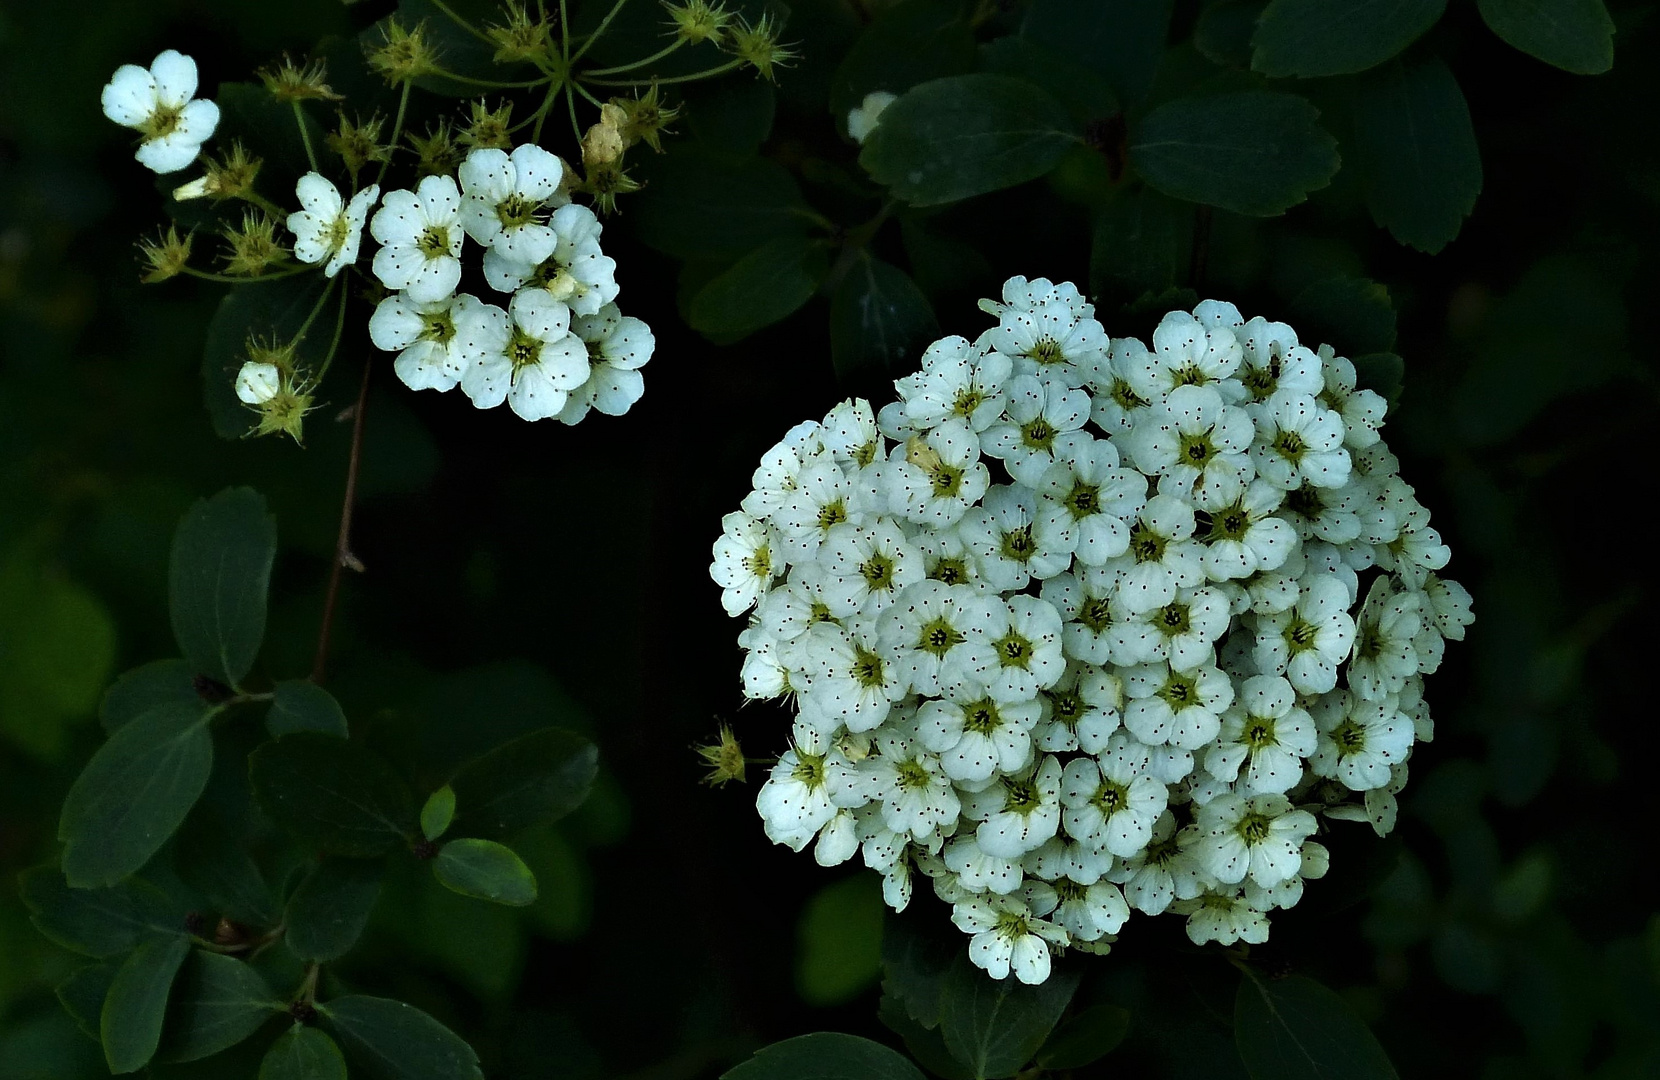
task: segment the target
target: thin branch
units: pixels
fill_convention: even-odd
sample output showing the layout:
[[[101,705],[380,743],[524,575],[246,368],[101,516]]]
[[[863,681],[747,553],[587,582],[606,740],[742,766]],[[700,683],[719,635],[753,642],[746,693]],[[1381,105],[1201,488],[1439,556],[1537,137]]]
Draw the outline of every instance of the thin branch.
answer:
[[[366,361],[359,394],[353,410],[353,427],[340,522],[334,558],[327,587],[311,681],[322,685],[325,676],[333,622],[338,600],[342,571],[348,567],[360,571],[364,568],[351,549],[351,530],[362,451],[364,417],[373,364]]]

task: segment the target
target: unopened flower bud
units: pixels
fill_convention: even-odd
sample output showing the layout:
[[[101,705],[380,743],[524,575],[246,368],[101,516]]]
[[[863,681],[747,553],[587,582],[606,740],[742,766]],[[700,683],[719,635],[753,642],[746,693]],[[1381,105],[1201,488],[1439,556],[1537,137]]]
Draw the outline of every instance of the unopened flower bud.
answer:
[[[281,373],[275,364],[250,361],[243,364],[237,376],[235,386],[237,396],[243,403],[254,406],[262,405],[274,398],[279,392],[281,383]]]

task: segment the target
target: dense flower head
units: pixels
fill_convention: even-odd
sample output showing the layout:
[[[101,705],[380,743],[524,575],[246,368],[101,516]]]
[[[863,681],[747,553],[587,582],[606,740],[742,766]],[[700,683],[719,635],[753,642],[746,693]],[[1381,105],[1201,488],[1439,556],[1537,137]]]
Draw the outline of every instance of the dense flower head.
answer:
[[[789,744],[757,798],[767,835],[830,866],[861,854],[897,910],[909,903],[916,871],[929,879],[971,941],[970,958],[994,976],[1041,983],[1061,949],[1103,952],[1133,913],[1182,915],[1194,943],[1266,940],[1271,910],[1292,906],[1329,861],[1317,837],[1341,820],[1389,830],[1413,745],[1433,737],[1422,682],[1472,619],[1469,593],[1441,575],[1450,554],[1379,438],[1386,405],[1330,347],[1301,345],[1293,329],[1212,300],[1165,316],[1148,342],[1110,338],[1073,284],[1015,277],[981,307],[997,321],[976,339],[945,337],[922,353],[920,370],[895,382],[900,399],[878,410],[858,399],[794,428],[763,457],[741,509],[725,517],[712,568],[727,613],[744,618],[744,696],[791,700],[797,711]]]

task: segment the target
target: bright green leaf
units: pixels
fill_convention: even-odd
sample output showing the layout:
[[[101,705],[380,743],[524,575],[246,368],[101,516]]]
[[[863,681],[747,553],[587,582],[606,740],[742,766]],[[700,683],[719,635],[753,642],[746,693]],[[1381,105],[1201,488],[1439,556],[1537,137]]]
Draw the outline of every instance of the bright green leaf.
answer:
[[[514,851],[498,842],[474,838],[462,838],[445,843],[432,864],[438,880],[448,888],[461,895],[511,906],[528,906],[537,899],[536,877]]]
[[[154,709],[118,730],[96,752],[69,791],[60,815],[58,838],[66,843],[62,865],[69,884],[78,888],[109,886],[142,868],[178,828],[203,791],[212,770],[213,745],[202,710],[191,706],[167,705]]]
[[[1337,276],[1317,281],[1307,287],[1293,300],[1291,308],[1300,336],[1306,341],[1332,345],[1341,354],[1350,356],[1387,350],[1395,346],[1396,316],[1387,287],[1365,278]]]
[[[1253,39],[1252,69],[1271,76],[1315,77],[1349,74],[1372,68],[1398,54],[1439,20],[1447,0],[1273,0],[1261,14]]]
[[[1129,144],[1131,166],[1152,186],[1174,198],[1204,203],[1251,216],[1273,216],[1304,200],[1309,192],[1325,186],[1340,167],[1335,140],[1317,124],[1318,111],[1306,100],[1293,94],[1264,91],[1245,91],[1176,99],[1156,107],[1132,128]]]
[[[1083,1068],[1109,1053],[1121,1043],[1128,1032],[1131,1018],[1129,1012],[1112,1004],[1103,1002],[1078,1012],[1054,1031],[1037,1055],[1037,1062],[1043,1069],[1057,1071]]]
[[[505,840],[524,828],[555,821],[580,805],[586,797],[597,772],[598,748],[582,737],[558,728],[548,728],[515,739],[463,767],[451,782],[458,808],[451,829],[452,833]]]
[[[266,729],[274,737],[305,731],[330,735],[343,739],[349,734],[347,721],[341,706],[329,692],[309,680],[286,680],[277,683],[273,690],[274,698],[266,719]]]
[[[1124,102],[1138,102],[1148,94],[1160,59],[1165,53],[1174,0],[1034,0],[1021,29],[1022,36],[1068,60],[1104,75]]]
[[[1490,28],[1508,44],[1549,64],[1577,74],[1598,74],[1609,70],[1613,63],[1613,37],[1615,26],[1602,0],[1478,0],[1478,8]]]
[[[86,966],[78,970],[56,988],[57,997],[80,1029],[93,1039],[99,1039],[102,1007],[120,965],[113,961]]]
[[[379,861],[345,859],[326,859],[294,890],[285,910],[285,943],[296,956],[311,962],[327,962],[343,957],[357,942],[380,895],[383,867]]]
[[[686,314],[693,328],[710,337],[730,342],[787,318],[811,298],[828,267],[823,247],[803,237],[781,237],[763,244],[706,283],[690,300]]]
[[[805,235],[813,216],[796,182],[781,164],[757,157],[739,162],[686,147],[649,164],[649,184],[629,205],[635,233],[645,244],[678,258],[735,258],[777,237]]]
[[[1047,92],[1027,82],[1004,75],[976,74],[941,79],[915,86],[887,108],[863,147],[859,160],[874,180],[889,187],[895,196],[917,206],[947,203],[1022,183],[1046,174],[1079,140],[1075,123],[1067,109]]]
[[[941,989],[941,1030],[947,1049],[978,1080],[997,1080],[1015,1075],[1034,1058],[1065,1009],[1077,987],[1077,975],[1062,971],[1053,971],[1047,981],[1030,987],[1012,976],[996,981],[972,964],[966,954],[960,954],[947,976]]]
[[[296,1024],[274,1042],[262,1060],[257,1080],[346,1080],[348,1074],[345,1061],[338,1046],[328,1034],[320,1029]]]
[[[423,836],[430,841],[435,841],[447,831],[454,818],[456,806],[456,798],[453,788],[446,784],[432,793],[422,807],[420,814],[420,823]]]
[[[1359,83],[1353,98],[1355,163],[1362,173],[1367,202],[1374,220],[1402,243],[1432,254],[1439,251],[1458,234],[1464,218],[1471,213],[1483,185],[1482,163],[1467,104],[1456,80],[1441,60],[1427,56],[1409,63],[1396,63]]]
[[[230,488],[197,503],[186,514],[175,533],[169,567],[170,610],[174,634],[186,658],[198,672],[234,688],[248,672],[256,659],[264,635],[269,578],[276,549],[276,527],[262,496],[249,488]]]
[[[870,1040],[841,1033],[820,1032],[784,1040],[756,1051],[753,1057],[722,1074],[722,1080],[924,1080],[923,1074],[907,1059],[892,1049]]]
[[[939,329],[930,303],[908,275],[891,265],[862,251],[832,295],[830,323],[831,357],[836,370],[842,378],[859,371],[901,369],[919,357],[927,342],[938,335]]]
[[[975,59],[975,39],[960,0],[905,0],[878,14],[848,50],[831,78],[827,105],[840,130],[844,131],[849,114],[872,91],[899,94],[920,83],[972,71]]]
[[[101,1039],[110,1072],[118,1074],[133,1072],[148,1064],[159,1044],[168,1000],[176,975],[191,949],[189,938],[181,937],[151,940],[138,946],[124,961],[112,981],[102,1007],[100,1022]]]
[[[1235,1039],[1239,1054],[1254,1080],[1394,1080],[1396,1073],[1383,1050],[1365,1024],[1336,993],[1311,979],[1299,975],[1271,981],[1249,970],[1240,981],[1234,1011]]]
[[[424,1012],[401,1001],[365,996],[346,996],[317,1006],[346,1050],[354,1065],[376,1080],[476,1080],[482,1076],[475,1054],[466,1042]]]
[[[355,858],[372,858],[389,852],[414,835],[417,827],[416,812],[408,786],[383,758],[356,744],[331,736],[303,731],[262,745],[250,758],[250,772],[256,799],[279,825],[318,851]]]
[[[799,949],[796,968],[796,985],[804,1000],[813,1005],[833,1005],[851,1000],[876,981],[880,973],[884,908],[879,880],[873,875],[858,874],[826,886],[811,898],[802,911],[798,931]]]
[[[153,708],[160,705],[204,706],[194,685],[194,673],[186,660],[168,659],[149,663],[121,674],[105,693],[99,709],[100,721],[106,732],[110,733]]]
[[[259,973],[243,959],[197,949],[182,967],[168,1007],[159,1055],[163,1061],[186,1062],[207,1057],[241,1043],[285,1007]]]
[[[19,878],[21,898],[32,914],[31,922],[46,938],[67,949],[95,959],[124,954],[148,937],[180,935],[184,932],[184,913],[161,891],[143,880],[130,879],[108,888],[71,888],[57,867],[45,866],[26,870]]]

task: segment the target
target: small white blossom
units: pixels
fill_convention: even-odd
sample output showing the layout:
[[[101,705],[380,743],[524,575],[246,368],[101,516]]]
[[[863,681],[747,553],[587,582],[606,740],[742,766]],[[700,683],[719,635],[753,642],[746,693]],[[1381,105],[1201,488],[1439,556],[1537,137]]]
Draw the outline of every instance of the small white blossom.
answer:
[[[309,172],[296,183],[296,196],[303,209],[287,216],[287,229],[295,235],[294,256],[303,263],[324,263],[324,276],[333,277],[344,267],[356,262],[367,213],[379,197],[379,186],[373,185],[355,193],[348,202],[344,200],[333,183],[315,172]]]
[[[101,103],[105,115],[116,123],[139,131],[143,136],[135,156],[141,164],[157,173],[172,173],[184,168],[197,158],[202,144],[213,135],[221,114],[212,100],[194,98],[199,84],[195,60],[170,48],[157,55],[148,70],[132,63],[120,66],[102,90]]]

